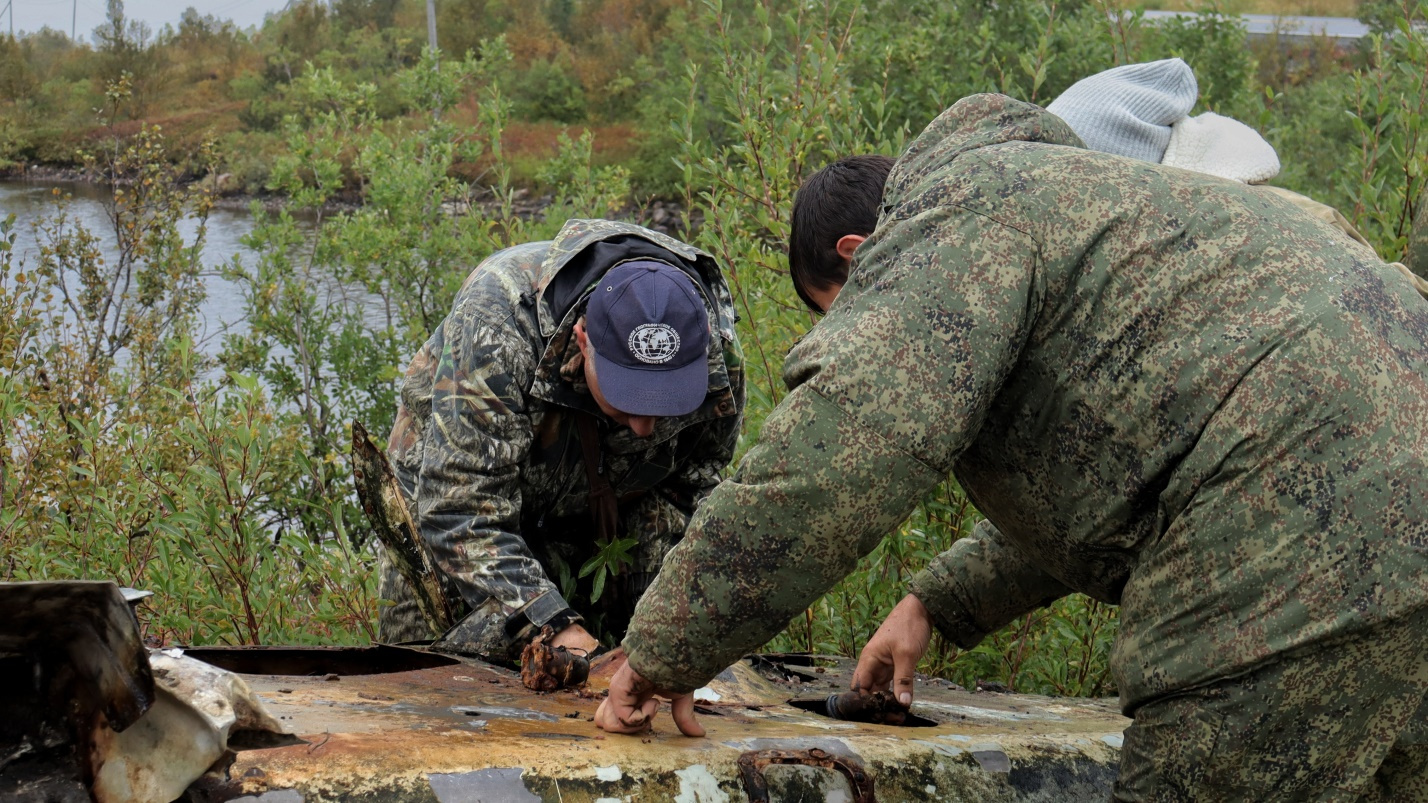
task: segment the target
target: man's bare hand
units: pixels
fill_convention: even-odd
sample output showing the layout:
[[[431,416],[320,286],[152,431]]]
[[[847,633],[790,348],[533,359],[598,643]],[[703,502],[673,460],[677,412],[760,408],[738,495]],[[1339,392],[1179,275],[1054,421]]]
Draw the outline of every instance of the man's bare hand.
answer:
[[[894,608],[862,651],[853,679],[853,688],[865,691],[891,689],[901,704],[908,707],[912,702],[916,666],[929,645],[932,631],[931,618],[918,598],[909,594]]]
[[[671,711],[675,724],[683,735],[693,737],[703,736],[705,731],[694,716],[693,695],[668,695],[657,689],[626,662],[611,678],[608,696],[600,703],[595,716],[595,723],[600,729],[614,733],[637,734],[648,730],[659,705],[656,695],[668,697],[671,702]]]
[[[582,650],[587,656],[600,647],[600,643],[579,624],[571,624],[552,637],[546,642],[552,647],[563,647],[570,649]]]

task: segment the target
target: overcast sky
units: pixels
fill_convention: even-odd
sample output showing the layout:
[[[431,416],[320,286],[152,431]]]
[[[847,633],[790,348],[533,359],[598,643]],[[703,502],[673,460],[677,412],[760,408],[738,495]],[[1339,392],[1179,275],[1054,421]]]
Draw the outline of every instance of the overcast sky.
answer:
[[[105,21],[107,0],[0,0],[0,32],[9,33],[11,21],[7,5],[13,3],[13,26],[17,35],[47,26],[69,34],[73,20],[76,37],[82,41],[92,41],[92,31]],[[166,23],[176,27],[184,10],[191,6],[201,14],[232,21],[241,28],[259,26],[267,13],[281,9],[288,0],[125,0],[125,17],[145,21],[156,34]]]

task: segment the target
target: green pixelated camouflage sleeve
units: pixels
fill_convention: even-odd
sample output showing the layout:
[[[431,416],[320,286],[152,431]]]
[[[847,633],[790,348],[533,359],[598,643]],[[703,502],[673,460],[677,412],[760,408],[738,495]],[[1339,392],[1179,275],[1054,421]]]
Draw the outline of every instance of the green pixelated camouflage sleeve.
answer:
[[[667,556],[662,572],[640,603],[625,641],[632,667],[664,689],[683,692],[698,687],[744,653],[763,644],[842,577],[946,474],[975,435],[1026,338],[1036,300],[1035,245],[1022,233],[958,207],[940,207],[883,227],[866,243],[850,281],[828,316],[791,352],[784,371],[792,392],[767,419],[759,440],[731,479],[720,485],[696,513],[683,542]],[[956,294],[940,290],[951,283],[960,289]]]
[[[970,537],[959,540],[914,576],[910,584],[911,590],[928,610],[941,633],[960,647],[967,649],[974,647],[986,636],[1026,613],[1072,592],[1028,560],[988,520],[982,520]]]

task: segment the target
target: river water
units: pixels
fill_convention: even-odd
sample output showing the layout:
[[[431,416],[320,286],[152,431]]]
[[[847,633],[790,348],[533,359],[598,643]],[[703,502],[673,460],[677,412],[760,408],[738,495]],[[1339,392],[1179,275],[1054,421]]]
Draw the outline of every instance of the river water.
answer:
[[[9,213],[16,216],[16,263],[28,266],[37,265],[39,252],[36,225],[57,212],[55,188],[72,196],[67,209],[71,218],[97,236],[107,258],[114,259],[117,242],[103,202],[107,195],[104,188],[89,183],[57,181],[30,182],[0,181],[0,219]],[[218,275],[220,267],[230,263],[236,254],[245,264],[252,264],[255,254],[240,242],[255,226],[251,215],[244,209],[214,208],[209,217],[202,259],[207,297],[200,310],[200,331],[195,335],[201,351],[214,356],[221,347],[222,334],[246,332],[243,298],[237,286]],[[181,230],[186,242],[190,242],[197,230],[197,220],[190,219],[183,222]]]

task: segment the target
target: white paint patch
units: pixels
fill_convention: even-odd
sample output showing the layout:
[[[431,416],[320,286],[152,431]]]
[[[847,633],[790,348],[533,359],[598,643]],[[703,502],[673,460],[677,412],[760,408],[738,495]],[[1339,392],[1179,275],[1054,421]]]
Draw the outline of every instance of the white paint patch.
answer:
[[[929,748],[939,755],[954,758],[966,752],[962,748],[953,747],[924,740],[912,740],[912,743],[925,746]]]
[[[596,776],[598,780],[605,782],[614,782],[619,781],[624,777],[617,765],[612,765],[608,767],[596,767]]]
[[[986,720],[1013,721],[1039,720],[1050,721],[1065,721],[1064,717],[1045,712],[1041,715],[1019,712],[1006,711],[959,705],[940,703],[927,701],[918,703],[915,708],[924,708]]]
[[[1122,748],[1123,744],[1123,734],[1109,734],[1100,738],[1102,742],[1118,750]]]
[[[719,693],[708,687],[702,687],[693,691],[693,696],[696,701],[717,702],[723,698]]]
[[[799,721],[798,725],[817,728],[824,730],[853,730],[860,727],[858,724],[814,719],[811,717],[806,720]]]
[[[717,780],[704,764],[696,764],[675,772],[680,781],[680,790],[673,803],[727,803],[729,796],[720,788]]]

